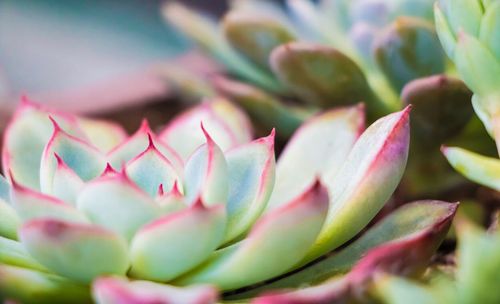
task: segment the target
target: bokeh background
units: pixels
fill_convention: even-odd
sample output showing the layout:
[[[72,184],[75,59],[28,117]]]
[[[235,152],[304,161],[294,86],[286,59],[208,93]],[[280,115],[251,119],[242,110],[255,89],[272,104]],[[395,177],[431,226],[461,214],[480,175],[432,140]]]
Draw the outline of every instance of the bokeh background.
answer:
[[[0,0],[0,109],[4,112],[11,112],[21,95],[25,94],[38,102],[47,103],[69,110],[83,112],[115,108],[119,105],[125,107],[140,100],[154,99],[169,93],[163,82],[153,75],[155,67],[183,56],[189,55],[190,45],[170,28],[162,19],[160,9],[162,1],[148,0],[144,1],[134,0]],[[219,16],[226,8],[226,1],[214,1],[193,0],[182,2]],[[187,63],[193,61],[188,56]]]

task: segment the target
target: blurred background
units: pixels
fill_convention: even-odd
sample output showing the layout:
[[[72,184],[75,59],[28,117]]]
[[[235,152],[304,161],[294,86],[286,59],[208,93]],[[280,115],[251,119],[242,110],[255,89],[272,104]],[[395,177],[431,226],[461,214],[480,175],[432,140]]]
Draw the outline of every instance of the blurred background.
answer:
[[[201,59],[190,53],[190,45],[166,25],[161,16],[160,7],[166,1],[146,0],[122,0],[118,1],[104,0],[0,0],[0,108],[2,112],[10,112],[18,102],[19,96],[25,94],[35,101],[46,103],[76,112],[103,111],[113,108],[118,104],[123,106],[132,105],[142,100],[149,100],[168,95],[168,88],[155,74],[155,67],[171,60],[186,60],[187,65]],[[183,2],[219,16],[224,11],[227,3],[221,0],[192,0]]]

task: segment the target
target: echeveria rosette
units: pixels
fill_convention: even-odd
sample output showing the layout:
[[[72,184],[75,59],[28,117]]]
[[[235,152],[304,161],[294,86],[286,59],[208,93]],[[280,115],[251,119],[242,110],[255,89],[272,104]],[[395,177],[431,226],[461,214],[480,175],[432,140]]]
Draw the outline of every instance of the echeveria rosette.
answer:
[[[396,187],[405,167],[409,141],[409,108],[382,118],[365,130],[363,106],[341,108],[319,115],[300,128],[276,165],[275,179],[274,134],[252,141],[245,115],[225,101],[217,99],[198,106],[177,117],[157,135],[144,122],[135,134],[128,136],[112,123],[85,119],[69,114],[53,112],[25,101],[21,105],[6,131],[3,154],[7,180],[2,179],[1,223],[0,288],[3,296],[29,302],[32,291],[41,294],[39,301],[53,302],[59,292],[64,300],[70,293],[85,294],[87,284],[93,283],[93,298],[104,303],[112,302],[125,294],[138,299],[198,298],[198,294],[208,302],[213,301],[213,285],[222,290],[232,290],[273,278],[322,255],[341,245],[361,231],[382,207]],[[184,289],[164,286],[158,282],[191,287]],[[96,124],[107,127],[91,134],[88,129],[95,130]],[[22,288],[14,289],[15,282],[21,282]]]
[[[460,76],[473,92],[472,103],[477,115],[483,122],[488,131],[496,141],[498,150],[500,154],[500,49],[499,45],[500,37],[500,1],[484,1],[480,0],[464,1],[450,1],[444,0],[436,3],[435,8],[436,27],[442,44],[448,55],[455,63]],[[484,156],[458,148],[451,147],[443,148],[443,152],[453,167],[470,179],[481,184],[500,191],[500,161],[495,158]]]

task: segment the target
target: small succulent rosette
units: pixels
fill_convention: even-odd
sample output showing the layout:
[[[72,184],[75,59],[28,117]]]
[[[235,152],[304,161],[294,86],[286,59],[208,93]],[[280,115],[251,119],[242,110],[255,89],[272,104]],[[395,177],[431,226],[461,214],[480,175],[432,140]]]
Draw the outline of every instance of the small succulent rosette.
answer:
[[[145,122],[129,137],[117,124],[48,110],[25,100],[18,108],[4,135],[3,162],[5,177],[1,179],[0,222],[0,297],[29,303],[88,302],[92,299],[99,303],[211,303],[217,301],[217,290],[225,292],[237,290],[274,278],[306,264],[340,246],[357,234],[369,223],[393,193],[404,171],[409,146],[409,108],[382,118],[364,130],[364,109],[362,105],[335,109],[312,118],[295,133],[276,165],[274,150],[274,130],[266,137],[253,140],[250,124],[245,114],[224,99],[215,99],[193,108],[175,118],[156,135]],[[416,245],[404,246],[404,242],[418,242],[424,253],[412,255],[415,259],[403,264],[411,268],[428,259],[440,241],[456,208],[455,204],[425,201],[408,205],[388,218],[342,252],[351,259],[347,262],[336,255],[315,266],[334,274],[338,264],[344,272],[354,265],[368,250],[388,242],[407,251]],[[368,280],[375,267],[365,260],[344,281],[340,294],[345,295],[345,286]],[[314,268],[306,267],[296,273],[297,277],[272,290],[302,282],[321,281]],[[367,254],[375,261],[386,254]],[[336,287],[328,293],[339,297]],[[261,287],[253,292],[269,291]],[[266,295],[254,301],[266,301]]]
[[[451,59],[455,62],[459,74],[473,92],[472,102],[475,112],[484,124],[487,130],[495,140],[497,144],[497,148],[500,152],[500,39],[500,2],[479,0],[464,1],[460,0],[454,1],[441,0],[435,4],[435,15],[437,31],[444,48]],[[443,152],[452,166],[468,178],[478,183],[500,191],[500,161],[496,158],[483,156],[460,148],[450,147],[443,147]]]

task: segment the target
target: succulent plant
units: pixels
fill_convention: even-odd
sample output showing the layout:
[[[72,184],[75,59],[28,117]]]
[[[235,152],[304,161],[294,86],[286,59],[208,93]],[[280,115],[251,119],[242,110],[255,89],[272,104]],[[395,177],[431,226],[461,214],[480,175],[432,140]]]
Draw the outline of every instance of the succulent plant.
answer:
[[[440,39],[449,57],[455,62],[459,74],[474,93],[472,103],[476,112],[497,144],[497,148],[500,154],[500,49],[499,45],[500,29],[500,1],[448,1],[444,0],[436,3],[435,8],[436,25]],[[452,166],[471,180],[500,191],[500,161],[496,158],[483,156],[460,148],[452,147],[444,147],[443,152]]]
[[[92,299],[100,303],[210,303],[216,301],[217,289],[226,292],[259,283],[299,268],[298,277],[314,275],[302,283],[320,280],[306,264],[337,248],[356,235],[368,224],[392,194],[402,176],[408,152],[409,134],[409,108],[380,119],[364,131],[364,109],[360,105],[332,110],[311,119],[296,132],[275,166],[274,146],[274,129],[269,136],[253,140],[247,117],[224,99],[216,99],[198,106],[175,118],[157,136],[144,122],[135,134],[127,136],[120,127],[112,123],[49,110],[25,100],[20,106],[5,132],[2,160],[6,178],[0,178],[0,233],[0,297],[29,303],[88,302]],[[331,267],[315,266],[332,272],[328,275],[348,270],[364,253],[377,246],[432,233],[433,237],[423,237],[430,245],[422,245],[422,251],[433,252],[447,226],[438,224],[451,220],[455,206],[449,203],[424,201],[412,204],[390,216],[350,246],[342,250],[344,257],[333,256],[319,262]]]
[[[348,105],[365,102],[368,121],[372,121],[412,103],[414,114],[412,118],[412,150],[407,173],[402,184],[404,197],[422,197],[441,193],[464,183],[463,178],[451,170],[439,150],[440,145],[459,136],[474,115],[470,102],[471,92],[462,81],[454,77],[454,66],[447,61],[434,28],[432,14],[432,1],[384,0],[325,0],[315,3],[309,0],[286,0],[288,11],[270,1],[239,1],[231,1],[231,8],[219,22],[210,17],[193,11],[177,3],[168,2],[163,9],[165,18],[193,40],[224,66],[230,75],[221,74],[202,79],[176,68],[165,69],[167,80],[192,95],[207,93],[211,96],[221,95],[243,107],[255,123],[258,131],[275,126],[282,131],[277,135],[286,139],[306,120],[323,109],[341,105]],[[476,137],[487,140],[480,128],[474,131]],[[207,88],[207,83],[211,84],[212,89]]]
[[[247,82],[243,84],[218,78],[213,82],[216,90],[244,107],[259,122],[267,126],[273,118],[281,119],[279,127],[288,135],[305,119],[320,108],[366,101],[369,117],[374,119],[403,107],[399,96],[405,86],[414,80],[444,73],[446,69],[446,60],[432,23],[432,1],[418,1],[396,0],[392,1],[370,0],[343,1],[329,0],[320,1],[318,5],[308,0],[297,1],[293,0],[287,1],[290,15],[271,1],[240,1],[231,1],[232,8],[224,17],[220,25],[209,17],[196,13],[177,3],[167,3],[164,8],[164,14],[168,21],[190,37],[222,63],[230,73]],[[440,98],[435,105],[441,107],[453,106],[467,109],[462,103]],[[462,117],[449,115],[448,119],[462,126],[468,121],[469,116]],[[178,84],[189,76],[177,77],[180,73],[169,73],[171,81]],[[446,90],[454,89],[459,94],[465,93],[457,80],[450,80],[458,83]],[[291,102],[282,102],[281,98],[298,100],[299,109]],[[416,98],[411,100],[417,108],[422,100]],[[456,134],[448,129],[446,136]],[[259,111],[259,106],[268,109]],[[411,85],[407,90],[414,91]],[[428,124],[437,125],[430,120]]]

